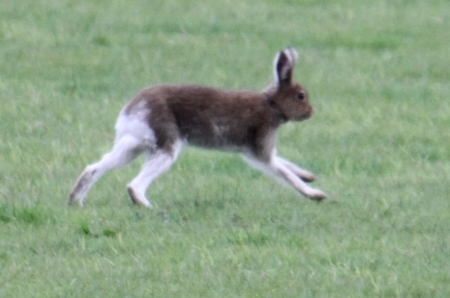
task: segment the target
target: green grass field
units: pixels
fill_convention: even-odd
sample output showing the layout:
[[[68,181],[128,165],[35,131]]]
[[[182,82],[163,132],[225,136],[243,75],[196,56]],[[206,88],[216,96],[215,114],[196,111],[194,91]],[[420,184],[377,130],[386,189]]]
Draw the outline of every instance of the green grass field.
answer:
[[[434,297],[450,297],[450,47],[450,4],[447,0],[399,1],[341,0],[337,1],[287,0],[240,1],[48,0],[2,0],[0,12],[0,297]],[[308,88],[315,113],[309,121],[284,125],[278,135],[278,152],[318,176],[314,185],[328,193],[330,199],[318,205],[246,166],[237,155],[187,148],[172,169],[153,184],[147,193],[155,208],[150,210],[133,206],[124,187],[139,171],[140,161],[103,177],[88,194],[85,208],[67,208],[67,197],[77,178],[86,165],[99,159],[113,145],[115,120],[122,106],[141,88],[156,83],[197,83],[235,89],[261,90],[271,79],[274,53],[291,44],[301,53],[294,77]]]

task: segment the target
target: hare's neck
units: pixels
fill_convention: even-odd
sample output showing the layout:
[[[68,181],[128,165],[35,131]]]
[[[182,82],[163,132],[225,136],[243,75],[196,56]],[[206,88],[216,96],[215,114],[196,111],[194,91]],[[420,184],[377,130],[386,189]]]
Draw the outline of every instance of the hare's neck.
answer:
[[[285,114],[278,106],[276,102],[266,93],[263,93],[264,99],[265,101],[268,105],[271,110],[273,116],[273,120],[276,125],[278,126],[287,122],[288,122],[289,118]]]

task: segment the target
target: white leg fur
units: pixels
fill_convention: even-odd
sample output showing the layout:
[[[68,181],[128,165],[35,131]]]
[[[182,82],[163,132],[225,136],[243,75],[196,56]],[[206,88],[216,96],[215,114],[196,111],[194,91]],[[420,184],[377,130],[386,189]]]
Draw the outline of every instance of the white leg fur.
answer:
[[[159,150],[149,155],[146,161],[143,165],[141,171],[131,182],[128,186],[128,192],[133,203],[151,208],[152,208],[152,204],[146,199],[145,193],[148,187],[156,178],[167,170],[174,163],[178,156],[182,146],[181,142],[177,142],[173,147],[173,151],[171,155],[165,151]]]
[[[274,158],[285,166],[296,175],[301,179],[306,182],[312,182],[315,180],[315,176],[311,173],[308,171],[301,168],[287,160],[277,156],[272,157]]]
[[[115,168],[123,166],[134,160],[143,150],[139,149],[140,143],[138,139],[133,136],[126,135],[117,140],[111,152],[104,155],[100,161],[86,167],[86,168],[80,176],[69,198],[69,204],[76,202],[83,206],[83,201],[89,190],[95,182],[107,172]]]
[[[297,174],[289,168],[294,168],[292,163],[273,155],[269,162],[264,162],[253,157],[249,156],[244,156],[244,160],[254,167],[263,171],[271,174],[281,179],[293,187],[302,194],[311,199],[320,201],[326,198],[326,194],[320,190],[313,188],[309,186],[297,176]],[[305,171],[295,166],[295,169],[305,174]]]

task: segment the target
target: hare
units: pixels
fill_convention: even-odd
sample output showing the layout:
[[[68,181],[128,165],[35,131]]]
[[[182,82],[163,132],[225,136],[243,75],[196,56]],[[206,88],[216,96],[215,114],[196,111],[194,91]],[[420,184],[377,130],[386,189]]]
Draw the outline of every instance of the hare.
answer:
[[[70,195],[69,204],[78,202],[81,206],[88,191],[97,180],[108,171],[128,164],[141,154],[145,154],[146,159],[139,174],[127,186],[128,193],[133,203],[149,207],[153,207],[145,195],[148,186],[172,165],[177,158],[183,146],[187,144],[204,148],[238,152],[252,165],[279,178],[310,199],[319,201],[326,198],[326,194],[320,190],[312,188],[305,183],[316,180],[313,174],[278,156],[275,149],[276,133],[279,126],[288,121],[300,121],[310,118],[313,112],[306,89],[292,80],[293,71],[298,55],[294,48],[288,48],[275,55],[274,66],[275,81],[261,93],[246,91],[231,91],[198,85],[160,85],[148,87],[139,92],[120,112],[116,125],[116,138],[112,151],[104,155],[100,161],[86,167]]]

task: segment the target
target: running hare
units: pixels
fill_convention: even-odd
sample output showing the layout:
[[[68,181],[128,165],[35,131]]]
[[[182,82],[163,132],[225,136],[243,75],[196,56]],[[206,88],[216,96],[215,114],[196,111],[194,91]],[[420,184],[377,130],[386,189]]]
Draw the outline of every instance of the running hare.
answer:
[[[250,164],[283,180],[305,196],[313,200],[321,200],[327,197],[322,191],[312,188],[305,183],[315,179],[313,174],[278,156],[275,148],[276,132],[279,126],[288,121],[301,121],[310,118],[314,110],[309,102],[307,91],[300,85],[292,80],[293,71],[298,55],[294,48],[288,48],[276,54],[274,62],[275,82],[261,93],[246,91],[230,91],[198,85],[157,85],[142,90],[120,112],[116,125],[116,139],[112,151],[104,155],[101,160],[87,167],[79,178],[69,198],[69,204],[77,202],[82,206],[84,197],[95,182],[108,171],[127,164],[143,153],[146,159],[138,176],[131,181],[127,188],[132,201],[136,204],[153,207],[144,194],[151,182],[168,169],[177,158],[184,144],[205,148],[239,152]]]

